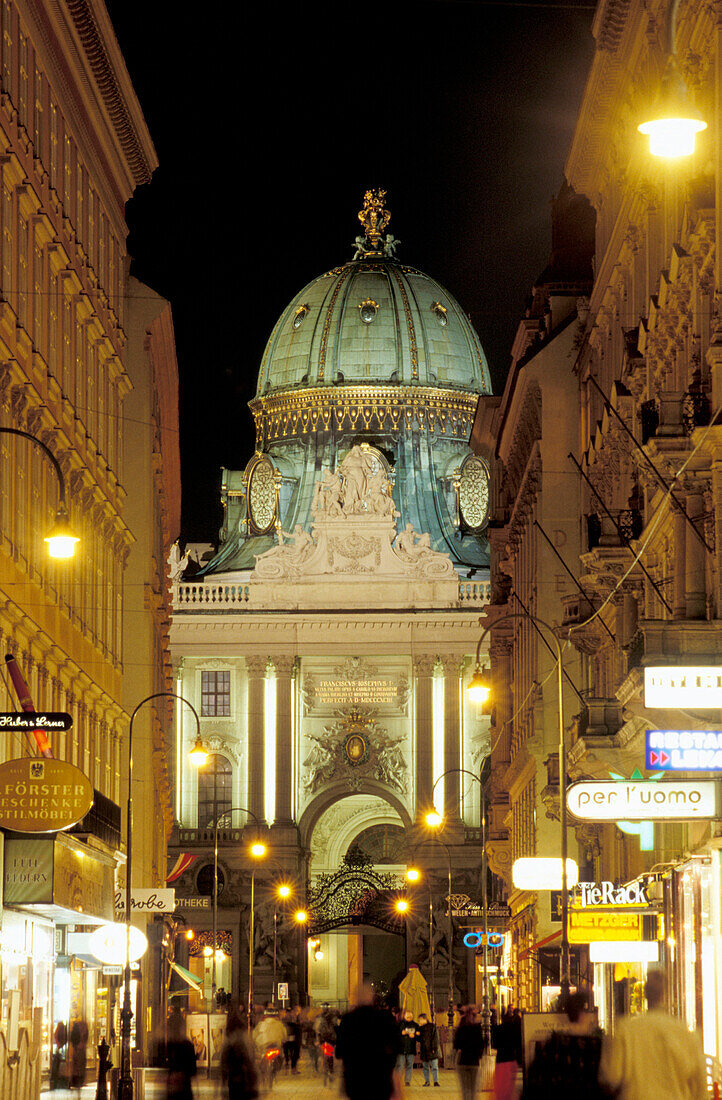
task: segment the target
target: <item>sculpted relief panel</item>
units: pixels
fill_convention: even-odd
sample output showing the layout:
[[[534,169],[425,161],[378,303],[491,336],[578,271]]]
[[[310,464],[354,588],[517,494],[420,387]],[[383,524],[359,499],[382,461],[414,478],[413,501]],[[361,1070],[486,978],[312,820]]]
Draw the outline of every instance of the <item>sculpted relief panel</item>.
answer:
[[[300,686],[302,714],[299,760],[298,799],[303,808],[324,788],[341,783],[351,793],[363,790],[365,781],[373,780],[409,803],[412,796],[411,731],[408,701],[410,686],[410,664],[402,658],[378,664],[351,657],[340,663],[303,660]]]

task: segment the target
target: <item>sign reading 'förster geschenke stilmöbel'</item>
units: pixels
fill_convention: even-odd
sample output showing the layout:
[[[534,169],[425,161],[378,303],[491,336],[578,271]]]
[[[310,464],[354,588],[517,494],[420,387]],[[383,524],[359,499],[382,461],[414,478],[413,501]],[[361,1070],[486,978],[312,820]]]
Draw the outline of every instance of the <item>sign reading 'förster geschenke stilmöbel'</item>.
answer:
[[[60,760],[40,758],[21,758],[0,765],[0,827],[13,831],[28,833],[48,833],[70,828],[85,817],[93,805],[94,796],[92,784],[79,768]]]

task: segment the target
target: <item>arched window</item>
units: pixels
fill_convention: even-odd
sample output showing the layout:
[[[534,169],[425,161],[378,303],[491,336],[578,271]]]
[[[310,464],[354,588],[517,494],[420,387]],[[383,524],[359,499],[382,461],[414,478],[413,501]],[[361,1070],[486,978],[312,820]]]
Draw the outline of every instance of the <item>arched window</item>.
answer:
[[[219,818],[232,807],[232,770],[230,762],[224,757],[218,754],[212,754],[198,772],[198,828],[207,828],[212,826],[215,818]]]

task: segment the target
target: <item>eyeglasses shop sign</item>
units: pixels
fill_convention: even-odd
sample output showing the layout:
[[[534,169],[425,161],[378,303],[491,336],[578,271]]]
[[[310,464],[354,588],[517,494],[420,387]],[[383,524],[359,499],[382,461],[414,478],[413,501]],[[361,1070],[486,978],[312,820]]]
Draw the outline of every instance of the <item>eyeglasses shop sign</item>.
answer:
[[[79,768],[63,761],[36,757],[15,759],[0,765],[0,826],[11,831],[30,833],[47,833],[68,829],[83,819],[92,807],[94,798],[93,788],[89,780]]]
[[[609,781],[578,782],[570,786],[567,792],[567,808],[578,819],[595,821],[686,820],[714,818],[718,816],[718,784],[712,780],[669,782],[644,781],[636,782],[630,780],[621,782]]]

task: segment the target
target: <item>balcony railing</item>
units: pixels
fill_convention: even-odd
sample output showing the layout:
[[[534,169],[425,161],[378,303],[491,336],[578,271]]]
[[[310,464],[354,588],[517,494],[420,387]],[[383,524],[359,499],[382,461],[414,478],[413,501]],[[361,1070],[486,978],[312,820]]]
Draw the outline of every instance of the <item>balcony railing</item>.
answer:
[[[231,583],[206,581],[207,582],[182,582],[173,586],[173,598],[174,606],[177,611],[238,609],[252,609],[254,582]],[[490,598],[490,582],[486,580],[460,580],[458,602],[461,607],[480,607],[488,603]]]

